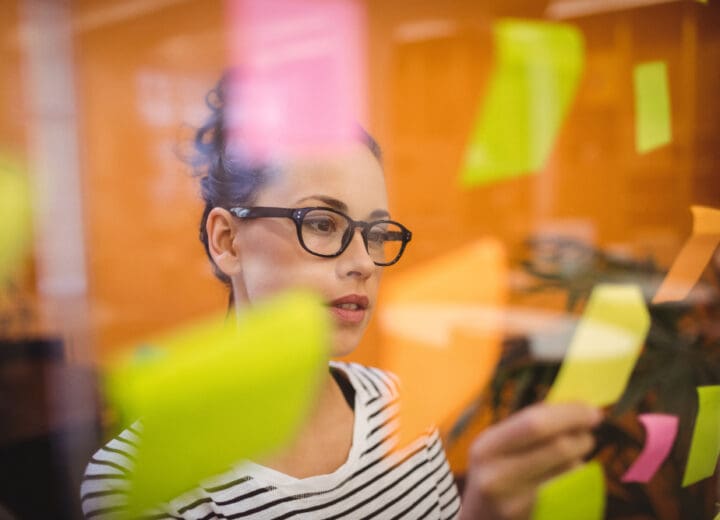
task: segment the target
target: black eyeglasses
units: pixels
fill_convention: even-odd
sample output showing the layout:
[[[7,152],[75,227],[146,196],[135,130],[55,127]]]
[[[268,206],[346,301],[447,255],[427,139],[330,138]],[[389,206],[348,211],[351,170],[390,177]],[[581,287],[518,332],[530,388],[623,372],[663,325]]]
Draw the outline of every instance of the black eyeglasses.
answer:
[[[289,208],[267,207],[235,207],[228,210],[235,216],[242,219],[267,218],[291,218],[295,223],[299,242],[306,251],[317,256],[330,258],[340,256],[351,242],[356,228],[360,228],[365,248],[376,266],[390,266],[399,260],[412,236],[412,232],[399,223],[391,220],[363,221],[355,221],[345,214],[332,208],[322,207]]]

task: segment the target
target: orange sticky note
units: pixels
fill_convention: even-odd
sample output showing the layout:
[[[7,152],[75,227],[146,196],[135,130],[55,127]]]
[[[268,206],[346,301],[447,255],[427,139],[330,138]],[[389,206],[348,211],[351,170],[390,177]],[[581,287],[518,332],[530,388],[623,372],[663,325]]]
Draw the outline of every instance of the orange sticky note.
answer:
[[[454,419],[488,382],[499,359],[501,332],[496,320],[487,320],[488,308],[497,310],[505,300],[507,271],[504,249],[498,241],[484,239],[402,274],[389,282],[380,314],[381,331],[383,335],[382,366],[398,375],[403,389],[401,408],[401,442],[409,440],[428,427]]]
[[[693,230],[692,234],[678,255],[653,299],[653,303],[662,303],[670,301],[678,301],[685,298],[699,279],[712,256],[720,241],[720,210],[714,208],[699,206],[692,206],[691,211],[693,215]]]

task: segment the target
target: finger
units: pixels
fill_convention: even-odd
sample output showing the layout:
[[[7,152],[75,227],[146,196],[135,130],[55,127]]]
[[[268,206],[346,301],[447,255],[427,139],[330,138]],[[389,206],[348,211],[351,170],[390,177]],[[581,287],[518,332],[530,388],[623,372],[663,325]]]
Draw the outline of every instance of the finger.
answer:
[[[591,451],[595,444],[595,439],[591,434],[586,432],[561,435],[543,444],[534,447],[526,451],[507,456],[497,462],[495,468],[495,477],[497,481],[505,483],[509,491],[519,486],[532,488],[578,464],[582,463],[583,457]],[[504,489],[498,489],[497,492],[504,493]]]
[[[565,465],[554,468],[542,477],[542,484],[557,477],[578,467],[586,463],[585,459],[578,459],[573,461],[572,461]]]
[[[473,456],[494,455],[501,453],[512,453],[524,450],[547,441],[559,435],[575,431],[591,429],[599,423],[602,418],[602,413],[599,409],[582,404],[572,403],[552,405],[541,403],[529,407],[513,415],[499,423],[489,428],[479,436],[472,448]]]
[[[470,475],[465,487],[462,504],[462,519],[472,519],[487,518],[509,520],[525,520],[529,518],[536,499],[537,487],[522,487],[518,485],[512,487],[512,489],[495,487],[495,481],[476,475]]]

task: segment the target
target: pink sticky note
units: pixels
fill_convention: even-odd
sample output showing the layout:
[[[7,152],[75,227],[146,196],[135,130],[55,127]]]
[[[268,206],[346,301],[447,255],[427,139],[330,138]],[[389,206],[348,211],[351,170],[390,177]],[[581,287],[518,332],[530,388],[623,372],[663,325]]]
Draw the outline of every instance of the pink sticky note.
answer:
[[[365,30],[365,15],[361,5],[355,0],[229,0],[231,56],[235,72],[230,90],[230,102],[227,115],[231,143],[254,159],[274,158],[284,153],[310,150],[350,142],[358,136],[358,125],[364,120],[365,78],[364,68]]]
[[[672,415],[660,414],[642,414],[637,417],[644,426],[646,431],[646,440],[643,450],[622,478],[622,482],[648,482],[658,470],[671,451],[678,429],[678,418]]]

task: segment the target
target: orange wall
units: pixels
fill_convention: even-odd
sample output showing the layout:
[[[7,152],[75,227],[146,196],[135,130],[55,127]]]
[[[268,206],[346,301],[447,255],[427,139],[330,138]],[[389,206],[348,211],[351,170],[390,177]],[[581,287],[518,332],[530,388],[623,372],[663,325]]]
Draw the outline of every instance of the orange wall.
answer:
[[[101,359],[123,342],[140,340],[149,333],[168,328],[183,321],[224,307],[226,300],[221,285],[214,281],[197,235],[201,205],[195,181],[177,155],[184,125],[198,125],[206,115],[203,98],[219,76],[224,64],[224,41],[221,2],[187,2],[119,21],[92,26],[92,13],[112,11],[104,0],[80,2],[75,18],[91,25],[77,33],[78,95],[81,106],[82,148],[90,296],[95,342]]]
[[[385,149],[387,175],[394,215],[412,229],[415,237],[403,262],[386,273],[388,277],[478,236],[499,236],[517,259],[522,241],[533,231],[549,226],[572,227],[577,220],[591,229],[599,246],[620,248],[638,255],[654,254],[665,266],[677,252],[690,227],[690,203],[717,203],[720,192],[712,143],[718,131],[718,100],[713,93],[713,77],[699,64],[720,62],[720,42],[715,32],[719,8],[685,2],[579,20],[587,45],[586,69],[576,99],[548,165],[539,174],[468,190],[460,190],[457,178],[462,152],[492,66],[491,28],[500,6],[493,13],[474,0],[440,2],[428,0],[368,0],[369,44],[370,128]],[[81,0],[75,5],[78,82],[91,305],[94,337],[101,359],[118,345],[225,306],[225,291],[213,278],[196,236],[200,207],[196,186],[173,153],[183,122],[196,126],[204,116],[202,98],[225,64],[222,1],[181,0],[159,10],[106,22],[96,15],[122,3],[99,0]],[[635,62],[653,59],[669,61],[675,136],[673,145],[640,157],[634,151],[631,70]],[[369,363],[377,359],[377,330],[373,326],[356,358]],[[540,13],[539,3],[515,1],[510,7],[517,13]]]

